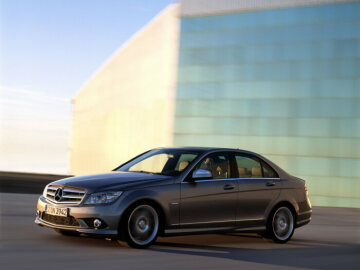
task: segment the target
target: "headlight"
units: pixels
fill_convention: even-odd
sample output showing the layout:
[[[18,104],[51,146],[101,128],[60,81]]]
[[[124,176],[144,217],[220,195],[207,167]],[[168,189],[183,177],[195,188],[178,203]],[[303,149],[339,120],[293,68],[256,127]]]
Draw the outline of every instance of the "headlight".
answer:
[[[110,203],[116,200],[122,193],[121,191],[116,191],[118,192],[103,192],[90,194],[84,203],[85,204],[105,204]]]
[[[47,184],[43,191],[43,194],[42,194],[44,198],[46,198],[48,185]]]

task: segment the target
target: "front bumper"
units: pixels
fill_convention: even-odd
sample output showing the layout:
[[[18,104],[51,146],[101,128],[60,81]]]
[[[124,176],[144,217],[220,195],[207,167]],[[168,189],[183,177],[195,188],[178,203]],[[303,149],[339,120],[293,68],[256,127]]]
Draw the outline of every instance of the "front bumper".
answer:
[[[111,236],[113,237],[118,235],[118,227],[122,212],[120,205],[120,199],[111,204],[107,205],[90,206],[78,205],[57,205],[50,202],[40,195],[37,205],[37,212],[35,220],[35,223],[41,226],[56,229],[75,231],[80,233],[98,235]],[[46,205],[50,205],[63,208],[69,208],[69,216],[65,218],[60,218],[56,216],[52,216],[45,213]],[[91,221],[94,219],[100,219],[104,225],[99,228],[94,227]]]

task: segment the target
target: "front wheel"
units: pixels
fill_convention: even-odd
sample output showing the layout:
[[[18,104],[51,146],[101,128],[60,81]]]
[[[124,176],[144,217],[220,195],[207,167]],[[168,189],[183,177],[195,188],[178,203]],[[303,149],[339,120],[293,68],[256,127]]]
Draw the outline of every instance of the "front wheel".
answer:
[[[122,230],[126,228],[125,235],[125,240],[129,246],[136,248],[145,248],[149,247],[153,243],[154,243],[158,235],[159,229],[159,216],[157,212],[153,206],[146,204],[142,204],[135,207],[126,215],[125,220],[126,222],[123,223],[123,227]]]
[[[268,222],[268,234],[272,237],[275,242],[281,243],[285,243],[290,240],[294,232],[294,225],[295,221],[293,212],[287,207],[285,206],[281,206],[278,208],[274,210]]]

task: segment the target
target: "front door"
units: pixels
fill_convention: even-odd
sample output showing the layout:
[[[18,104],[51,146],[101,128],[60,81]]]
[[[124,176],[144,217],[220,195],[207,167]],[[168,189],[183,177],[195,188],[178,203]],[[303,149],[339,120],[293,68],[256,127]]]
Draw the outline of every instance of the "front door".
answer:
[[[223,227],[235,226],[237,199],[237,193],[238,189],[236,180],[231,177],[230,156],[226,153],[213,153],[204,158],[195,168],[205,169],[211,171],[212,175],[211,179],[189,179],[182,182],[181,187],[180,218],[180,224],[182,228],[200,228]]]

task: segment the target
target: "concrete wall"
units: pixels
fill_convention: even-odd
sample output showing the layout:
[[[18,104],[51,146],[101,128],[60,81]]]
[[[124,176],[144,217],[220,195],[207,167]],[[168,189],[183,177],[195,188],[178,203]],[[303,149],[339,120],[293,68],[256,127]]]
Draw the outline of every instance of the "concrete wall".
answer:
[[[70,173],[75,175],[95,173],[110,170],[132,157],[149,149],[155,147],[172,145],[174,110],[174,101],[177,69],[179,26],[179,7],[177,3],[168,7],[133,37],[111,57],[108,61],[85,85],[76,96],[73,101],[73,114],[70,163]]]

